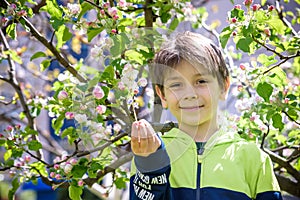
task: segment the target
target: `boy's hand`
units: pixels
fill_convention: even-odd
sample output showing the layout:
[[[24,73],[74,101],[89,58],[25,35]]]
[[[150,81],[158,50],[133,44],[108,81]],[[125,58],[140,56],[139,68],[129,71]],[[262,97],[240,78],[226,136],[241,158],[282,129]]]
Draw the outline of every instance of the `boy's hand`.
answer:
[[[142,119],[142,120],[134,122],[133,122],[132,126],[131,137],[131,145],[132,151],[135,155],[142,156],[146,157],[155,152],[160,147],[161,143],[161,141],[157,135],[152,127],[146,120]]]

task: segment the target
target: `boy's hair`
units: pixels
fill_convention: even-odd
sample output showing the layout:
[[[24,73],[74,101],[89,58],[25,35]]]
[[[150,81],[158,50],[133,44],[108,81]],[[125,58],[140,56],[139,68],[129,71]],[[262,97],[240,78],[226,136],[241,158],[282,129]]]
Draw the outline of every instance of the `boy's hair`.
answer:
[[[213,44],[211,40],[199,34],[186,31],[186,32],[178,34],[174,39],[166,42],[163,46],[156,54],[152,68],[152,80],[160,89],[163,93],[164,77],[166,72],[168,68],[174,68],[183,60],[187,61],[195,67],[201,65],[205,67],[214,77],[217,77],[219,85],[223,90],[225,87],[225,80],[229,77],[229,72],[227,68],[223,57],[221,52],[219,48]]]

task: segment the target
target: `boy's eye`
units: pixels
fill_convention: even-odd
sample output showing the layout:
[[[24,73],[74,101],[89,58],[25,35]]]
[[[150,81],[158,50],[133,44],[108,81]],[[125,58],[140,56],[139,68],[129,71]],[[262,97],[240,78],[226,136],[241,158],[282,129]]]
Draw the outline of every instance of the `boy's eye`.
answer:
[[[205,80],[201,80],[203,79],[199,80],[198,79],[197,84],[204,84],[208,82]]]
[[[168,86],[170,88],[176,88],[181,86],[181,84],[179,83],[173,83]]]

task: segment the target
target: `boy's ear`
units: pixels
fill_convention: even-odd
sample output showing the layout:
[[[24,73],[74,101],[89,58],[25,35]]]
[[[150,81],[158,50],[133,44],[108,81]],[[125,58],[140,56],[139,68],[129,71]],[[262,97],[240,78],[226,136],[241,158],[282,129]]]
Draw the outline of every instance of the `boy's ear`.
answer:
[[[161,90],[156,84],[155,86],[155,90],[157,94],[160,98],[161,99],[162,107],[166,109],[168,107],[164,94]]]
[[[226,100],[230,85],[230,79],[231,78],[227,77],[224,82],[224,86],[223,90],[220,95],[220,99],[222,100]]]

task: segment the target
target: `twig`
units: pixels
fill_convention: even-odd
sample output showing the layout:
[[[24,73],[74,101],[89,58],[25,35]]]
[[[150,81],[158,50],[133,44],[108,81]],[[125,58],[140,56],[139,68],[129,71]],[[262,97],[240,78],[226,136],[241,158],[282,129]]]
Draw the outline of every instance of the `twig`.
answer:
[[[36,128],[34,122],[34,118],[31,116],[29,108],[25,100],[25,96],[24,96],[19,84],[16,78],[15,73],[15,65],[11,58],[11,57],[8,53],[7,57],[9,68],[8,75],[9,73],[9,79],[0,79],[9,83],[15,90],[18,95],[18,96],[26,117],[28,121],[28,125],[31,129],[35,130]],[[8,50],[10,49],[7,41],[1,29],[0,30],[0,39],[3,44],[4,48],[4,50]],[[38,157],[41,159],[43,156],[42,150],[38,150],[37,153]],[[38,137],[37,137],[34,135],[32,135],[32,139],[38,141]]]
[[[292,121],[299,125],[300,125],[300,122],[298,122],[291,117],[286,111],[282,110],[283,113]]]
[[[284,63],[290,59],[300,56],[300,51],[297,51],[297,53],[293,55],[285,57],[286,58],[279,63],[275,65],[270,67],[265,71],[263,73],[264,76],[266,74],[275,68],[280,66],[280,65]]]
[[[292,32],[294,36],[298,36],[298,34],[296,30],[295,30],[291,24],[283,15],[283,10],[281,9],[280,0],[276,0],[275,5],[276,3],[276,10],[281,21],[290,29],[291,29]]]
[[[254,41],[265,48],[269,51],[274,53],[275,54],[282,60],[282,59],[286,59],[288,57],[286,56],[285,56],[276,51],[276,50],[269,47],[265,44],[258,40],[252,35],[252,37],[253,41]]]
[[[264,133],[262,139],[260,148],[263,150],[264,150],[264,145],[265,139],[268,135],[270,131],[270,127],[269,124],[265,123],[265,124],[267,127],[267,132]]]

